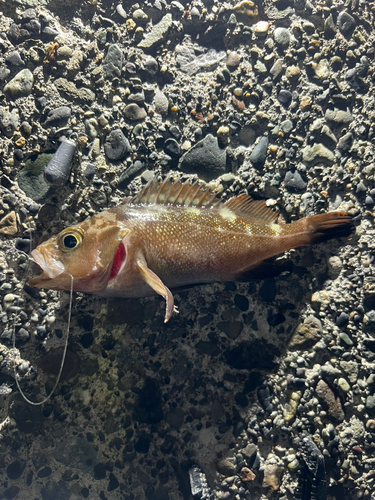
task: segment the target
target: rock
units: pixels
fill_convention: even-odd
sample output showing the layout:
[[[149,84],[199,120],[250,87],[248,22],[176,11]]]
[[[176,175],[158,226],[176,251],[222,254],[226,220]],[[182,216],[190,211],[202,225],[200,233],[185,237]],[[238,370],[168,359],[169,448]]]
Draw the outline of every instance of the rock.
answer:
[[[124,60],[124,57],[122,51],[117,44],[113,44],[109,46],[107,54],[103,62],[103,75],[106,80],[111,81],[115,78],[121,78],[121,72]]]
[[[233,476],[236,472],[236,468],[234,464],[230,461],[225,459],[222,459],[217,462],[216,468],[219,473],[226,477],[228,477]]]
[[[87,88],[83,87],[77,88],[75,84],[71,82],[64,78],[59,78],[54,81],[54,84],[59,92],[66,96],[68,99],[77,100],[89,104],[95,101],[96,97],[95,93],[91,90]]]
[[[180,155],[180,147],[178,143],[175,139],[171,138],[170,138],[165,141],[164,148],[164,152],[171,156],[172,158]]]
[[[66,183],[69,177],[73,159],[76,147],[76,143],[73,141],[65,139],[67,140],[63,140],[55,153],[46,167],[44,173],[44,177],[47,182],[53,186],[60,186]]]
[[[138,45],[139,48],[149,49],[153,48],[163,42],[167,36],[169,30],[172,25],[172,14],[168,13],[160,20],[160,22],[154,25],[151,30]]]
[[[304,321],[297,326],[293,335],[289,343],[289,349],[308,349],[321,339],[322,331],[322,325],[319,319],[312,315],[309,315]]]
[[[289,134],[293,129],[293,122],[290,120],[289,119],[282,121],[280,124],[281,131],[285,134]]]
[[[163,92],[158,89],[155,93],[155,95],[153,101],[153,105],[156,112],[162,115],[164,115],[168,114],[169,103],[167,98]]]
[[[25,468],[26,463],[25,462],[20,460],[17,460],[8,465],[7,470],[6,470],[8,478],[12,480],[19,479],[23,472]]]
[[[283,468],[275,464],[267,464],[264,469],[264,481],[265,485],[271,487],[276,492],[279,488],[281,483],[281,479],[283,474]]]
[[[170,411],[166,412],[166,413],[164,417],[165,421],[172,427],[176,429],[179,429],[182,425],[184,421],[185,416],[185,412],[182,409],[178,408],[172,408]]]
[[[351,132],[348,132],[339,139],[337,146],[338,150],[342,152],[346,152],[349,151],[352,145],[353,141],[353,136]]]
[[[239,66],[240,60],[239,55],[235,52],[230,52],[226,60],[226,64],[227,68],[231,71],[233,71]]]
[[[276,43],[278,45],[285,50],[289,45],[290,41],[290,34],[288,30],[288,29],[280,27],[276,28],[273,35]]]
[[[327,165],[331,165],[334,160],[334,153],[324,145],[319,143],[317,143],[311,146],[306,146],[302,151],[302,161],[310,166],[320,163]]]
[[[71,116],[71,108],[67,106],[61,106],[59,107],[54,109],[49,112],[45,121],[46,126],[47,125],[54,126],[61,126],[67,123],[69,120]]]
[[[289,91],[285,89],[281,89],[277,96],[278,101],[283,105],[283,106],[288,107],[292,99],[292,93]]]
[[[106,155],[108,159],[114,161],[118,161],[124,159],[132,150],[129,142],[120,129],[112,130],[108,136],[104,145],[104,150]]]
[[[316,387],[316,393],[320,400],[326,405],[328,413],[333,419],[340,422],[344,420],[345,416],[339,397],[336,397],[332,390],[324,380],[320,380]]]
[[[339,328],[343,328],[346,327],[349,322],[349,318],[350,319],[348,314],[342,311],[336,319],[336,324]]]
[[[338,16],[337,21],[337,25],[339,30],[346,38],[350,38],[356,26],[356,22],[354,18],[347,12],[346,11],[342,11]]]
[[[256,477],[256,476],[249,468],[245,467],[242,467],[238,474],[242,482],[248,482],[253,481]]]
[[[284,59],[278,58],[273,65],[270,70],[270,73],[273,77],[273,79],[276,79],[281,73],[284,67],[283,60]]]
[[[260,140],[255,146],[249,158],[255,168],[261,169],[264,165],[266,159],[268,148],[269,142],[268,137],[264,136],[263,136]]]
[[[135,21],[140,24],[144,24],[147,23],[148,19],[148,17],[146,13],[141,9],[137,9],[133,12],[132,16]]]
[[[137,176],[145,169],[145,164],[142,160],[137,160],[122,172],[119,178],[118,185],[118,189],[123,189]]]
[[[19,125],[19,114],[18,109],[14,109],[10,112],[8,107],[0,107],[0,128],[6,137],[12,137],[13,133],[18,129]]]
[[[325,117],[327,121],[332,122],[332,125],[340,126],[344,126],[349,124],[353,121],[353,117],[350,111],[349,110],[343,111],[345,110],[329,109],[325,112]]]
[[[220,176],[228,171],[227,162],[227,155],[225,149],[220,148],[217,138],[210,134],[208,134],[204,139],[196,144],[182,156],[178,167],[184,172],[189,173],[197,173],[203,180],[208,181]]]
[[[24,66],[25,64],[17,50],[15,50],[8,54],[8,55],[6,58],[6,62],[11,65],[13,66],[20,67]]]
[[[258,447],[257,445],[253,443],[249,443],[246,447],[241,450],[242,455],[247,459],[250,460],[253,458],[258,451]]]
[[[124,116],[130,120],[135,121],[142,120],[147,116],[147,112],[144,108],[139,106],[135,103],[131,103],[126,106],[124,110]]]
[[[328,270],[329,274],[332,279],[336,278],[340,273],[343,265],[341,259],[337,256],[330,256],[328,260]]]
[[[293,171],[289,170],[288,172],[287,170],[284,180],[284,184],[286,188],[292,191],[303,191],[306,189],[307,183],[308,182],[304,181],[300,173],[296,170]]]
[[[0,234],[10,236],[14,236],[17,232],[18,231],[17,226],[17,222],[16,213],[13,211],[4,216],[0,221]]]
[[[201,72],[214,71],[225,58],[227,57],[225,51],[217,51],[214,49],[209,49],[206,53],[196,56],[194,50],[189,47],[181,46],[182,45],[176,47],[176,60],[179,65],[181,71],[190,75],[194,75]]]
[[[30,94],[34,83],[34,79],[33,75],[29,69],[25,69],[16,74],[16,75],[11,81],[6,84],[4,88],[4,92],[11,94],[11,96],[16,98],[22,96],[26,96]]]
[[[239,321],[231,321],[227,322],[218,322],[217,324],[217,328],[224,333],[229,338],[233,340],[237,338],[240,334],[243,329],[243,322]]]

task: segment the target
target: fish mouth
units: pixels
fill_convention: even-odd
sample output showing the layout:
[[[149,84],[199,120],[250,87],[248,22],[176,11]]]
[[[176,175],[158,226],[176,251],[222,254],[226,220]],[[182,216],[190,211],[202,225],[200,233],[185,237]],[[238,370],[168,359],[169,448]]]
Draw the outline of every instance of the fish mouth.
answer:
[[[53,285],[55,285],[51,282],[55,282],[56,286],[58,286],[60,280],[58,278],[64,276],[64,282],[65,280],[65,269],[62,263],[55,260],[51,258],[46,258],[41,252],[36,249],[31,252],[31,256],[33,261],[42,269],[42,273],[28,281],[28,286],[34,287],[43,288],[45,284],[49,289]]]

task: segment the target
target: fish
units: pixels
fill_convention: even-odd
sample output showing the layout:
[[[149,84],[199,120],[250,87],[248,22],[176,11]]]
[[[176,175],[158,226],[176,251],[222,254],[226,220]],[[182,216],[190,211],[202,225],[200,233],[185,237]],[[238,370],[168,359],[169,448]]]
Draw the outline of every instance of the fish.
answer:
[[[165,323],[177,312],[171,290],[207,283],[229,281],[248,281],[252,271],[269,259],[291,249],[315,244],[329,239],[349,236],[353,229],[353,222],[350,213],[340,211],[320,214],[306,217],[291,223],[278,222],[279,213],[268,206],[264,200],[254,200],[249,194],[241,194],[226,201],[210,191],[204,184],[184,182],[167,177],[160,183],[156,176],[134,197],[126,199],[123,203],[113,208],[106,209],[76,225],[72,225],[38,246],[31,253],[32,260],[41,268],[42,273],[32,278],[28,283],[31,287],[82,292],[104,297],[143,297],[159,294],[166,300]]]

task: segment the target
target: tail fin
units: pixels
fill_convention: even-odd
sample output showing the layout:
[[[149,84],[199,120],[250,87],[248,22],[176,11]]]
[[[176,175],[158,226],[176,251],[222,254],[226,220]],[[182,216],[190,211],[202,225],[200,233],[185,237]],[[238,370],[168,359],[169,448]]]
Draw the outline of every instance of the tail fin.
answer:
[[[328,213],[311,216],[305,219],[306,225],[309,230],[310,244],[314,244],[336,238],[349,236],[354,230],[354,224],[351,215],[346,212],[331,212]]]

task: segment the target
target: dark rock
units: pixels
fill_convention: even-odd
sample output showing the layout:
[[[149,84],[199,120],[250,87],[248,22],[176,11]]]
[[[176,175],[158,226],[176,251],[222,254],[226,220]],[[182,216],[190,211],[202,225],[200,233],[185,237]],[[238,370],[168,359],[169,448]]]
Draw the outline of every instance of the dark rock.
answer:
[[[259,401],[263,408],[267,411],[271,411],[273,406],[272,403],[272,391],[270,387],[268,386],[264,386],[258,389],[258,397]]]
[[[275,299],[276,295],[276,283],[274,279],[275,278],[268,278],[263,281],[263,282],[260,287],[259,291],[259,295],[262,300],[266,302],[271,302]]]
[[[39,471],[37,475],[40,478],[44,478],[50,476],[52,472],[52,469],[50,467],[46,466]]]
[[[114,161],[118,161],[124,159],[132,150],[129,142],[120,129],[112,130],[108,136],[104,145],[104,150],[106,155],[108,159]]]
[[[45,486],[41,488],[41,492],[42,500],[69,500],[71,496],[71,493],[67,486],[65,482],[61,480],[58,483],[53,481],[48,481]]]
[[[17,460],[8,465],[7,470],[7,474],[8,478],[13,480],[18,479],[20,478],[25,468],[26,464],[25,462],[20,460]]]
[[[230,321],[228,322],[221,322],[217,323],[217,328],[223,332],[224,332],[227,337],[233,340],[237,338],[239,336],[243,329],[243,323],[239,321]]]
[[[112,491],[119,487],[119,482],[113,473],[111,472],[109,475],[109,484],[107,490],[108,491]]]
[[[67,123],[69,120],[71,116],[71,108],[67,106],[61,106],[59,107],[54,109],[50,111],[49,112],[45,121],[46,126],[47,125],[54,126],[61,126]]]
[[[76,143],[73,141],[65,139],[67,140],[63,140],[55,153],[46,167],[44,173],[44,177],[47,182],[53,186],[61,186],[66,183],[69,177],[73,159],[76,147]]]
[[[11,486],[11,487],[5,490],[4,493],[4,498],[7,500],[11,500],[15,498],[18,494],[20,490],[21,489],[17,486]]]
[[[272,369],[275,365],[274,358],[280,354],[279,350],[273,345],[268,343],[263,339],[256,339],[253,341],[243,341],[238,345],[228,349],[224,354],[225,359],[227,363],[234,368],[239,369]]]
[[[106,80],[111,81],[115,78],[121,78],[121,72],[124,59],[123,54],[121,50],[117,44],[113,44],[109,46],[107,54],[103,62],[103,75]]]
[[[196,144],[182,156],[178,167],[185,173],[197,173],[204,181],[209,181],[225,173],[229,170],[227,166],[227,154],[225,149],[220,148],[217,138],[210,134],[208,134],[204,139]]]
[[[97,168],[95,164],[89,163],[86,168],[84,174],[86,178],[90,181],[94,178]]]
[[[289,91],[285,89],[281,89],[277,97],[278,100],[283,106],[288,107],[292,99],[292,93]]]
[[[170,424],[173,428],[179,429],[182,425],[184,421],[185,414],[184,411],[179,408],[173,408],[168,412],[166,413],[164,418],[166,422]]]
[[[226,65],[230,71],[234,71],[239,65],[240,61],[240,59],[237,53],[235,52],[230,52],[228,55],[226,62]]]
[[[242,295],[236,294],[234,298],[234,302],[237,307],[242,311],[247,311],[249,307],[249,301],[246,297]]]
[[[94,479],[99,480],[104,479],[106,476],[107,469],[105,464],[103,463],[99,463],[94,466]]]
[[[162,398],[161,392],[158,381],[151,378],[147,378],[138,396],[138,399],[134,405],[133,418],[135,420],[142,423],[154,424],[159,422],[163,419]]]
[[[219,473],[226,477],[233,476],[236,472],[236,467],[231,461],[224,459],[222,459],[217,462],[216,468]]]
[[[119,178],[118,187],[119,189],[123,189],[137,176],[146,168],[146,163],[140,160],[136,160],[135,162],[122,172]]]
[[[344,312],[341,312],[339,316],[336,319],[336,324],[339,328],[343,328],[346,327],[350,319],[348,314]]]
[[[356,26],[356,22],[354,18],[347,12],[345,11],[341,11],[337,19],[337,24],[340,31],[346,38],[350,38]]]
[[[172,158],[180,155],[180,147],[178,143],[175,139],[171,138],[170,138],[165,141],[164,148],[164,152],[170,155]]]
[[[205,341],[199,341],[195,346],[196,349],[199,355],[218,356],[221,352],[220,348],[215,344],[213,342]]]
[[[132,103],[127,105],[124,110],[124,116],[130,120],[135,121],[143,120],[147,115],[147,113],[145,109],[134,102]]]
[[[284,184],[286,188],[292,191],[302,191],[306,189],[307,183],[303,179],[300,173],[296,170],[292,171],[290,170],[286,172],[284,180]]]
[[[263,166],[265,162],[269,143],[268,137],[263,136],[258,143],[254,148],[249,158],[255,168],[261,169]]]
[[[318,397],[325,405],[327,409],[329,415],[335,420],[340,422],[344,420],[345,416],[339,397],[337,398],[332,390],[324,380],[320,380],[316,387],[316,393]]]

